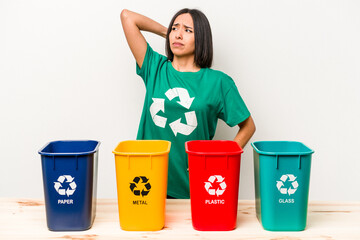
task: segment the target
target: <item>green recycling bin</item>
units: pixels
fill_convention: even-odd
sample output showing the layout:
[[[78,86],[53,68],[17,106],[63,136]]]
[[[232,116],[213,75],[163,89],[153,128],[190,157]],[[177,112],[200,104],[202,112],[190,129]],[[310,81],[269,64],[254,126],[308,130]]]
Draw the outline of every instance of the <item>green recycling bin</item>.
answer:
[[[274,231],[300,231],[304,230],[306,226],[309,188],[311,161],[311,156],[315,152],[300,142],[290,141],[258,141],[252,143],[254,158],[255,191],[256,203],[256,211],[257,217],[265,230]]]

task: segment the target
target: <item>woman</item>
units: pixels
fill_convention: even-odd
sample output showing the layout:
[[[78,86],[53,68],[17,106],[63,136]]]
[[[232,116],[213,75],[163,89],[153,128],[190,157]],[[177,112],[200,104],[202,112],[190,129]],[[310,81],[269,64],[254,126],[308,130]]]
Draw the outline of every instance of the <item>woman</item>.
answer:
[[[184,146],[186,141],[195,140],[210,140],[214,136],[218,118],[223,119],[231,128],[237,124],[240,128],[234,140],[243,148],[255,131],[255,126],[251,116],[240,95],[233,80],[222,72],[210,69],[213,55],[211,30],[207,18],[201,11],[193,9],[183,9],[174,15],[168,28],[143,15],[127,10],[123,10],[120,15],[123,28],[128,44],[137,63],[136,72],[143,78],[146,88],[146,95],[137,138],[142,139],[159,139],[171,141],[172,145],[169,157],[168,188],[167,194],[169,198],[189,198],[188,164]],[[154,52],[140,31],[148,31],[166,38],[166,45],[167,57]]]

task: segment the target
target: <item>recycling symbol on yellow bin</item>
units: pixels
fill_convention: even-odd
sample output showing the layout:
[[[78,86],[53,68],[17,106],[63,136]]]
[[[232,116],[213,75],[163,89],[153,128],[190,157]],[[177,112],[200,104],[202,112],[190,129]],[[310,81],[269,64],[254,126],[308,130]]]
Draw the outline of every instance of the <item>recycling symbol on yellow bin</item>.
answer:
[[[151,188],[151,186],[149,182],[148,181],[149,179],[144,176],[138,176],[133,179],[133,182],[130,183],[130,189],[134,194],[135,196],[139,196],[141,195],[142,197],[147,196]],[[140,180],[141,178],[141,182]]]
[[[176,137],[178,133],[185,135],[190,135],[196,128],[198,124],[195,111],[190,111],[185,113],[186,124],[182,123],[180,118],[168,124]],[[153,102],[150,107],[150,111],[154,124],[161,128],[165,128],[167,122],[167,118],[156,114],[161,111],[165,114],[165,99],[161,98],[152,98]],[[195,97],[191,98],[189,94],[187,89],[183,88],[174,88],[168,90],[165,94],[167,98],[171,101],[178,96],[179,100],[177,103],[189,110]]]

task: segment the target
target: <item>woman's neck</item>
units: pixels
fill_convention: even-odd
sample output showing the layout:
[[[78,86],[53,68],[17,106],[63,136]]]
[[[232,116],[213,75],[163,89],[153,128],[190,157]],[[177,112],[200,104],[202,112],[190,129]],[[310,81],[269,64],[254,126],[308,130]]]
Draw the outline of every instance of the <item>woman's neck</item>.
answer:
[[[194,56],[186,57],[178,57],[174,56],[172,63],[172,65],[177,71],[182,72],[196,72],[200,70],[200,67],[197,66],[194,61]]]

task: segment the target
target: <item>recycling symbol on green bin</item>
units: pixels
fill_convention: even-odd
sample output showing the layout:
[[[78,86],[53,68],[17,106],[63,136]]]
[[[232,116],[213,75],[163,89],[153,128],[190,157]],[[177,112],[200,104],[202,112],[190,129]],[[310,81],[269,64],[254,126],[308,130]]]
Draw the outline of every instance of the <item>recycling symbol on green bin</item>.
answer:
[[[136,197],[141,195],[142,197],[147,196],[151,188],[151,186],[149,182],[148,181],[149,179],[144,176],[138,176],[133,179],[133,182],[130,183],[130,189]]]
[[[295,193],[299,185],[297,181],[296,182],[297,177],[296,177],[292,174],[285,174],[281,176],[280,181],[276,181],[277,183],[276,185],[281,194],[288,194],[289,196]],[[284,185],[286,184],[287,186]]]

